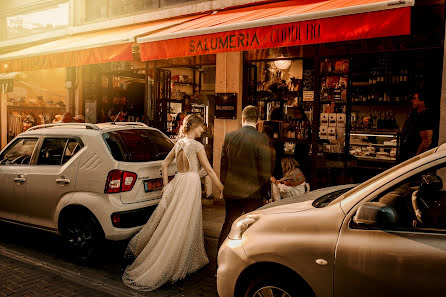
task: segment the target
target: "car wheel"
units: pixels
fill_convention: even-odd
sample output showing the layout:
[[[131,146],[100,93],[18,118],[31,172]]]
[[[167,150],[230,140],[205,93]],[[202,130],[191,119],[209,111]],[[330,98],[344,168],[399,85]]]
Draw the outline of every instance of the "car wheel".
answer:
[[[90,260],[94,257],[104,238],[102,230],[91,214],[84,214],[83,215],[71,216],[62,221],[60,232],[67,247],[76,260],[81,261],[86,261]]]
[[[262,273],[261,275],[256,275],[249,280],[243,290],[241,296],[246,297],[280,296],[281,297],[306,297],[311,296],[308,292],[307,288],[302,287],[299,291],[296,280],[293,280],[290,275],[282,274],[266,273]]]

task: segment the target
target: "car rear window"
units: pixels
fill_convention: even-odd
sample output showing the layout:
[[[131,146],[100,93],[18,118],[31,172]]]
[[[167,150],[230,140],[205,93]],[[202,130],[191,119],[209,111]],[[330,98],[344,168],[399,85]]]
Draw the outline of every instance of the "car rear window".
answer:
[[[104,133],[103,136],[104,140],[107,145],[110,152],[115,160],[126,162],[146,162],[150,161],[163,160],[173,147],[173,143],[159,131],[147,129],[130,129],[126,130],[121,130]]]

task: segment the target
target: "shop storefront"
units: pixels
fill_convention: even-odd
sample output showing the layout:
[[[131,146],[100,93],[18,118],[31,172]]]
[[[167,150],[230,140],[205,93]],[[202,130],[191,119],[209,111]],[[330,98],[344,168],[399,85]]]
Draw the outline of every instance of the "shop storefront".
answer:
[[[316,6],[295,1],[286,1],[221,12],[211,15],[140,38],[141,58],[147,61],[217,53],[217,77],[221,71],[226,76],[220,93],[228,94],[227,87],[232,88],[237,95],[237,111],[235,120],[216,118],[217,133],[214,154],[214,167],[218,168],[218,149],[225,133],[240,126],[241,107],[251,104],[258,106],[261,113],[259,129],[269,135],[279,155],[293,154],[300,162],[314,187],[350,182],[359,182],[395,164],[400,161],[400,132],[411,109],[410,101],[414,91],[421,90],[428,96],[438,124],[444,32],[444,3],[420,1],[330,1]],[[241,86],[234,86],[234,80],[226,78],[228,61],[242,52],[242,64],[229,65],[229,71],[243,71]],[[432,21],[426,24],[426,18]]]
[[[350,1],[305,2],[297,1],[280,1],[206,13],[154,23],[93,33],[79,38],[78,43],[68,43],[62,40],[57,51],[51,44],[44,47],[52,49],[43,60],[42,55],[16,60],[1,56],[0,61],[8,61],[9,72],[44,68],[76,66],[77,80],[79,103],[74,104],[89,122],[109,121],[110,110],[118,110],[129,121],[143,121],[172,135],[176,133],[184,112],[201,114],[208,126],[207,140],[215,169],[219,171],[220,150],[225,134],[241,126],[241,109],[248,104],[256,105],[261,112],[259,129],[268,135],[279,156],[292,155],[298,159],[313,188],[348,182],[358,182],[400,162],[400,132],[410,110],[410,101],[414,91],[421,90],[425,93],[438,123],[442,77],[444,30],[444,1],[402,1],[364,0]],[[438,138],[438,131],[434,131],[434,144]]]
[[[65,68],[55,68],[43,70],[0,74],[0,83],[3,87],[2,90],[3,96],[0,119],[5,119],[1,125],[2,147],[16,136],[31,127],[35,125],[51,123],[57,115],[61,116],[67,109],[65,82],[66,80],[66,73]]]
[[[188,16],[174,19],[86,33],[76,34],[0,56],[0,75],[5,75],[0,80],[6,87],[2,88],[1,107],[2,119],[1,123],[2,147],[15,135],[26,130],[27,126],[52,122],[56,116],[68,111],[73,115],[83,115],[88,122],[96,123],[109,120],[109,113],[111,109],[117,110],[128,119],[143,122],[151,107],[146,104],[151,98],[148,89],[154,82],[153,69],[149,69],[146,62],[141,62],[138,56],[136,40],[136,36],[143,36],[166,27],[182,23],[195,18]],[[40,121],[41,115],[45,119]]]

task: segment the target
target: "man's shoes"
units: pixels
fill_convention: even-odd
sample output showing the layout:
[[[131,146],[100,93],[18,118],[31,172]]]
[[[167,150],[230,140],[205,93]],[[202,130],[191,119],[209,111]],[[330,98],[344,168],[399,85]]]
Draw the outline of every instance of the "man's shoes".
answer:
[[[205,198],[209,200],[214,200],[214,196],[212,194],[208,196]]]

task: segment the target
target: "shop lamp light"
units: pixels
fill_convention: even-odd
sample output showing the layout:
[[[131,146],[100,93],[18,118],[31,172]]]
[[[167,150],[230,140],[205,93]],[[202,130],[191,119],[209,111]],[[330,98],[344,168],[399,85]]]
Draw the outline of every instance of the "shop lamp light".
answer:
[[[274,62],[275,66],[279,69],[281,70],[285,70],[289,68],[291,64],[291,60],[277,60],[275,61]]]
[[[8,64],[4,64],[4,68],[7,69],[8,68]]]

